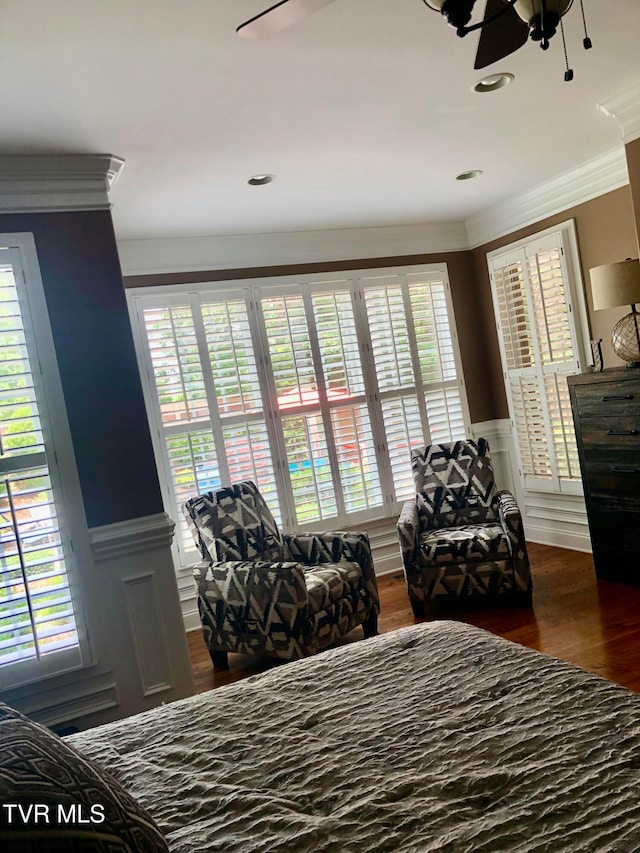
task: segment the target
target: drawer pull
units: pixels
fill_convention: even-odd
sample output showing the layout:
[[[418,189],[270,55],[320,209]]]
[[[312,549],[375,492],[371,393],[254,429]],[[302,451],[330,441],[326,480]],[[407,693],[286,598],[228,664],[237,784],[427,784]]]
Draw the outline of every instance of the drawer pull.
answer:
[[[611,401],[615,401],[634,400],[634,394],[627,394],[625,395],[611,395],[603,396],[602,399],[603,402]]]
[[[606,434],[610,436],[636,436],[640,434],[640,431],[637,429],[632,429],[630,430],[624,430],[620,431],[612,430],[608,430]]]
[[[613,473],[632,474],[640,474],[640,468],[628,468],[620,467],[613,465],[609,467]]]

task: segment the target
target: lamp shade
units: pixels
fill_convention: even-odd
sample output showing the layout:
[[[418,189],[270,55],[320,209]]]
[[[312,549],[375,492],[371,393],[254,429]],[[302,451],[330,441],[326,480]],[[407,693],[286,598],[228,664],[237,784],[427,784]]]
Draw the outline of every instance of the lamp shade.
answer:
[[[640,260],[628,260],[600,266],[591,269],[590,274],[594,311],[624,305],[631,305],[640,302]]]
[[[516,0],[514,7],[516,12],[524,22],[529,23],[541,14],[541,4],[535,0]],[[561,17],[569,10],[574,0],[547,0],[546,9],[548,14],[554,14]]]

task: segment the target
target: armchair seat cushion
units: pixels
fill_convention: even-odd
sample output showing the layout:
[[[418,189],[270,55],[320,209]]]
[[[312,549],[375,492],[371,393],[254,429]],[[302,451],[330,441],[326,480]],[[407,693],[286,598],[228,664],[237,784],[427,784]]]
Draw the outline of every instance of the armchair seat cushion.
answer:
[[[511,560],[511,552],[508,538],[502,525],[496,521],[487,523],[424,531],[419,538],[420,551],[425,561],[436,565],[457,563],[505,561]]]
[[[305,579],[310,614],[314,614],[327,609],[336,603],[346,598],[353,598],[362,584],[362,570],[359,564],[353,561],[343,560],[339,563],[326,563],[305,568]]]

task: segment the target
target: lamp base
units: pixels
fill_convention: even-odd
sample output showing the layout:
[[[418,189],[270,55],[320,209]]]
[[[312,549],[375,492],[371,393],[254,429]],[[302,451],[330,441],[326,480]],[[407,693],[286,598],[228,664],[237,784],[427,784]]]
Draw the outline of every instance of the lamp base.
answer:
[[[640,366],[640,314],[633,310],[616,323],[612,331],[612,346],[615,353],[618,357],[627,362],[628,366]]]

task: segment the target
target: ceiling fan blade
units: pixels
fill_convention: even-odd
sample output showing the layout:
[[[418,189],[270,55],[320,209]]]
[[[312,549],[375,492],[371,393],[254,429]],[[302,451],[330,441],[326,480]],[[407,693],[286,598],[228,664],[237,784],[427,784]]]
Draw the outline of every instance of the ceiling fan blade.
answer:
[[[275,34],[291,26],[304,18],[308,15],[333,1],[334,0],[281,0],[279,2],[240,25],[236,30],[238,35],[247,39],[262,39]]]
[[[504,11],[504,0],[487,0],[487,4],[484,19],[503,11],[498,18],[481,29],[474,69],[484,68],[504,58],[517,50],[525,44],[528,38],[529,30],[528,24],[521,19],[512,7]]]

